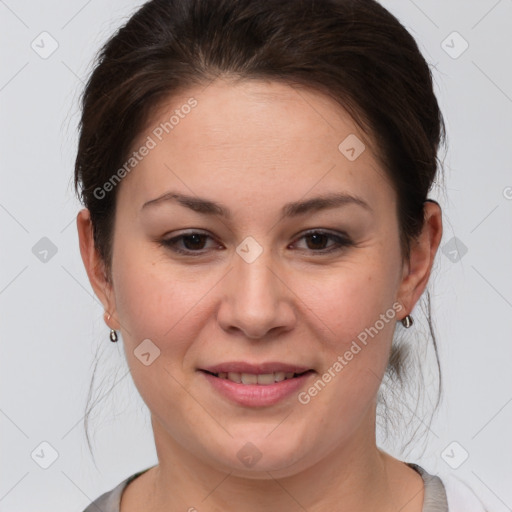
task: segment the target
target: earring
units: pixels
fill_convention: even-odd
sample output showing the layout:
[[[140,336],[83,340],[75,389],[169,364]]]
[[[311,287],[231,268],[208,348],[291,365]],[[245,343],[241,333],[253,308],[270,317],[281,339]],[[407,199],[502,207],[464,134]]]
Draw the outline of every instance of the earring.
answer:
[[[413,320],[412,316],[408,314],[408,315],[401,320],[402,324],[405,328],[410,328],[413,324]]]
[[[117,342],[118,340],[118,338],[116,330],[112,329],[110,329],[110,341],[113,342]],[[107,320],[110,320],[111,316],[109,313]]]

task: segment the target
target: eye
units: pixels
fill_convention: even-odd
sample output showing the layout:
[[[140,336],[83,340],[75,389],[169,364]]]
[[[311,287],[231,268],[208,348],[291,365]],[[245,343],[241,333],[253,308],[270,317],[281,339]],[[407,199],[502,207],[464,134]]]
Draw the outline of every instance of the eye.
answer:
[[[160,241],[160,244],[171,249],[173,251],[177,253],[196,256],[204,253],[204,251],[199,252],[203,247],[206,239],[212,239],[209,235],[199,232],[190,232],[168,239],[164,239]],[[184,249],[178,245],[182,242],[186,249]]]
[[[336,234],[329,232],[318,230],[312,230],[302,235],[300,239],[311,240],[311,244],[306,243],[308,249],[315,253],[325,254],[333,252],[352,245],[354,245],[350,238],[343,234]],[[335,242],[326,248],[325,245],[329,240],[329,239]]]
[[[336,234],[320,230],[312,230],[302,235],[298,240],[306,240],[307,250],[320,255],[330,253],[355,244],[344,234]],[[193,232],[185,233],[169,239],[162,239],[159,243],[177,253],[193,256],[200,256],[206,252],[205,244],[208,239],[213,240],[211,236],[205,233],[195,231]],[[329,240],[335,241],[330,246],[324,247]]]

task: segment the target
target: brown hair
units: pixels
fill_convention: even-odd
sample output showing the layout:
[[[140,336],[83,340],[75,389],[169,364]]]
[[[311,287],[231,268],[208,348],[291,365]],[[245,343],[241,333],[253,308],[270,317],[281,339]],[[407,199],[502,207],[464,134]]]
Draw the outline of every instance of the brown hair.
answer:
[[[439,163],[437,152],[445,137],[444,123],[433,88],[431,71],[412,36],[389,11],[373,0],[152,0],[143,5],[101,49],[96,64],[83,93],[78,152],[75,167],[75,190],[91,215],[95,245],[106,267],[109,280],[111,269],[111,246],[117,187],[99,199],[95,193],[123,165],[136,138],[161,102],[193,85],[207,84],[219,77],[241,80],[258,79],[277,81],[297,87],[306,87],[325,93],[343,106],[375,144],[375,150],[397,193],[397,209],[403,258],[408,258],[410,241],[420,233],[424,222],[424,203],[435,179]],[[388,366],[388,374],[400,382],[404,376],[404,347],[394,344]],[[428,296],[428,322],[439,370],[437,347],[430,316],[430,296]]]

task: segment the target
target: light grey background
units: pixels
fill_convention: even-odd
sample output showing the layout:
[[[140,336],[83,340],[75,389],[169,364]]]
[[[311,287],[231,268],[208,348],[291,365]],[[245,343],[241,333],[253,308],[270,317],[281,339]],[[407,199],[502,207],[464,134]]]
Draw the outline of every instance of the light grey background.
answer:
[[[0,226],[2,239],[0,257],[1,356],[0,437],[0,511],[52,510],[56,512],[82,511],[90,501],[131,474],[157,462],[148,415],[128,373],[121,344],[110,344],[99,301],[95,300],[79,255],[75,218],[80,206],[73,195],[71,180],[77,138],[78,98],[99,45],[142,3],[128,0],[55,1],[0,0],[0,40],[2,49],[0,70],[1,146]],[[423,453],[407,457],[434,473],[456,475],[469,484],[493,512],[512,510],[512,342],[512,31],[512,0],[398,0],[381,2],[412,32],[427,60],[434,66],[436,90],[447,125],[446,192],[435,196],[444,207],[444,235],[432,278],[433,310],[442,360],[445,396],[439,413],[430,427],[427,446]],[[100,346],[98,377],[105,382],[96,388],[100,400],[93,423],[96,467],[86,446],[82,420],[95,351]],[[57,251],[45,253],[43,237],[49,238]],[[449,251],[455,235],[464,254]],[[51,462],[53,448],[59,455],[47,469],[40,467]],[[47,57],[53,39],[59,44],[55,52]],[[470,455],[457,469],[451,468],[465,455]],[[455,31],[470,45],[460,56],[464,42]]]

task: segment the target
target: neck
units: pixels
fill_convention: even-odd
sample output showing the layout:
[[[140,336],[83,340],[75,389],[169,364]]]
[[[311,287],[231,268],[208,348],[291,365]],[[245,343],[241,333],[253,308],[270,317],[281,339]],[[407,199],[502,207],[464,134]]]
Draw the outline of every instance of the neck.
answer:
[[[151,503],[147,503],[151,512],[188,511],[193,512],[239,510],[246,512],[266,512],[271,509],[286,512],[301,510],[316,512],[328,510],[364,511],[368,510],[414,512],[421,511],[423,499],[422,478],[412,469],[378,449],[375,443],[375,421],[373,416],[373,420],[357,429],[350,438],[336,446],[316,462],[291,475],[282,476],[279,471],[264,471],[246,476],[216,468],[187,451],[167,433],[157,419],[152,419],[159,464],[154,471],[152,482]]]

